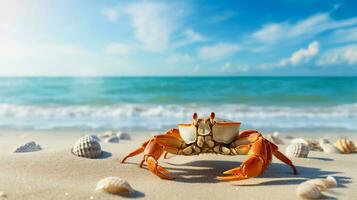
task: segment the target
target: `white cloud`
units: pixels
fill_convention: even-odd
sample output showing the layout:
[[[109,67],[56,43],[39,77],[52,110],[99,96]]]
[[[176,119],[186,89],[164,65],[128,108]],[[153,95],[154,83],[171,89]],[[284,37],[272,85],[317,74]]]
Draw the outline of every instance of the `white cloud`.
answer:
[[[330,50],[325,53],[318,59],[317,64],[321,66],[336,65],[342,64],[349,65],[357,65],[357,45],[348,45],[350,46],[345,46],[337,48]]]
[[[203,42],[207,40],[206,37],[199,33],[192,30],[193,29],[189,29],[183,32],[183,39],[180,40],[173,45],[173,46],[177,48],[180,47],[188,45],[194,43],[199,42]]]
[[[180,14],[179,9],[174,8],[174,4],[170,5],[161,3],[153,3],[143,2],[129,5],[126,9],[126,13],[130,15],[132,20],[132,25],[134,29],[136,39],[142,43],[144,49],[155,52],[163,51],[167,49],[172,38],[171,37],[174,32],[178,29],[180,22],[181,15]]]
[[[229,10],[224,11],[223,13],[216,15],[215,15],[211,18],[211,22],[213,23],[217,23],[225,21],[229,19],[230,19],[236,15],[236,12]]]
[[[114,8],[105,8],[102,10],[102,14],[110,21],[112,22],[116,22],[119,16],[118,9],[117,7],[112,7]]]
[[[336,30],[336,31],[331,34],[328,38],[328,42],[333,43],[353,42],[356,42],[357,40],[357,27],[352,27],[354,28],[349,28]]]
[[[279,62],[279,66],[295,65],[299,65],[300,64],[305,63],[318,54],[319,50],[319,44],[317,41],[313,41],[313,42],[309,44],[308,48],[304,49],[302,48],[295,52],[288,58],[284,59]]]
[[[105,52],[109,54],[122,55],[127,55],[132,53],[133,51],[132,47],[130,45],[122,43],[109,43],[105,48]]]
[[[203,46],[199,51],[199,56],[201,59],[208,60],[220,60],[228,57],[231,56],[240,50],[240,49],[239,45],[235,44],[225,43],[218,43],[213,45],[207,46]]]
[[[330,13],[321,13],[309,17],[295,23],[286,22],[276,23],[271,23],[264,25],[261,29],[257,31],[252,34],[252,38],[257,41],[271,43],[277,42],[282,40],[291,39],[302,37],[306,37],[308,38],[325,31],[351,26],[357,25],[357,17],[343,20],[335,20],[330,17]]]

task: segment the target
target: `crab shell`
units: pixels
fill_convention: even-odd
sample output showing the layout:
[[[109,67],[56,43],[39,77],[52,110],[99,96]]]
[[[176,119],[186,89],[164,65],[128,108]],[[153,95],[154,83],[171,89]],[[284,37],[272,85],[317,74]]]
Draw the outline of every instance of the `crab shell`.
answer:
[[[181,138],[183,139],[186,144],[191,144],[196,142],[198,136],[203,136],[212,135],[214,141],[217,142],[227,144],[231,143],[239,134],[240,122],[215,121],[214,123],[211,123],[209,119],[199,119],[197,125],[191,124],[178,124],[178,126]]]

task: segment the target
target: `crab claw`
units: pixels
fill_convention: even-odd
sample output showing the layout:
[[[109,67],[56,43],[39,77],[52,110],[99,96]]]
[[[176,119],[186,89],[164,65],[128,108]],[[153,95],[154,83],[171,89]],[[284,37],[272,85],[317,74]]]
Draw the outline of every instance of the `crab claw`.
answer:
[[[148,156],[146,160],[147,161],[148,169],[156,175],[163,179],[171,180],[175,178],[173,178],[167,175],[169,172],[163,167],[157,164],[159,163],[151,156]]]
[[[259,175],[263,170],[264,164],[264,162],[260,157],[256,156],[252,156],[247,160],[239,167],[228,170],[223,173],[224,174],[228,174],[232,176],[217,176],[218,180],[224,181],[239,180],[247,179],[251,177],[255,177]]]

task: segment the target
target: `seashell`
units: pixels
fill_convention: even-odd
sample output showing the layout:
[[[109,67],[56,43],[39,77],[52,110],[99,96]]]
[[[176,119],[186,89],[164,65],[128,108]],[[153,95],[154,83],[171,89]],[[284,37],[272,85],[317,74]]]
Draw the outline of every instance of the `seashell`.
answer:
[[[120,194],[131,193],[134,191],[127,181],[124,180],[118,177],[106,177],[108,178],[101,179],[97,184],[96,191],[102,191],[115,194]]]
[[[323,151],[322,147],[320,145],[317,141],[307,140],[308,144],[309,150],[316,151]]]
[[[331,143],[328,139],[322,138],[324,139],[320,139],[319,142],[320,146],[322,144],[330,144]]]
[[[85,136],[81,138],[75,143],[73,148],[72,151],[73,154],[80,157],[91,158],[96,158],[100,157],[102,153],[100,144],[99,143],[99,142],[92,137],[90,136]]]
[[[341,153],[346,154],[352,153],[356,152],[356,147],[354,143],[352,141],[345,138],[341,138],[336,141],[335,146],[339,149]]]
[[[318,186],[315,185],[311,183],[303,182],[304,183],[299,184],[296,190],[296,194],[301,197],[309,199],[318,199],[322,197],[321,191],[319,190]]]
[[[279,145],[280,144],[284,144],[284,142],[279,138],[281,137],[277,137],[273,135],[269,134],[266,136],[266,139],[274,143],[275,144]]]
[[[40,145],[33,141],[28,141],[30,142],[27,142],[23,144],[18,147],[16,147],[13,151],[14,153],[18,153],[31,152],[38,151],[42,149]]]
[[[319,178],[315,179],[313,179],[306,181],[306,183],[310,183],[315,185],[320,189],[318,190],[323,191],[327,188],[337,187],[335,186],[337,186],[337,182],[335,178],[332,176],[327,176],[326,179]]]
[[[116,136],[112,136],[110,137],[105,139],[104,141],[107,143],[119,143],[119,138]]]
[[[128,133],[124,132],[117,132],[116,136],[117,134],[117,138],[118,136],[120,140],[131,140],[131,137]]]
[[[333,145],[329,143],[324,143],[320,144],[320,145],[323,150],[323,152],[330,154],[340,154],[340,152],[338,148]]]
[[[291,140],[290,139],[290,143],[302,143],[306,145],[309,145],[309,143],[306,139],[300,138],[296,138]]]
[[[111,131],[106,131],[100,134],[99,137],[102,138],[107,138],[112,136],[116,136],[116,135],[113,131],[109,130]]]
[[[98,141],[102,140],[97,136],[92,134],[88,134],[84,136],[89,136],[93,138],[94,140]]]
[[[295,144],[290,144],[286,149],[286,156],[287,156],[291,158],[296,157],[301,158],[305,158],[307,157],[309,152],[309,148],[306,144],[300,143],[293,143]]]

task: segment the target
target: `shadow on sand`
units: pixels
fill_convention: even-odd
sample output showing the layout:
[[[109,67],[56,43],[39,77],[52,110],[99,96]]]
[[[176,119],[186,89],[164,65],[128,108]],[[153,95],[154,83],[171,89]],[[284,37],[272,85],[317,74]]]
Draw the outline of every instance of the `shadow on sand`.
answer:
[[[325,171],[319,168],[296,166],[299,174],[294,176],[290,167],[284,164],[280,163],[272,163],[264,173],[259,176],[259,178],[278,178],[275,180],[263,181],[259,183],[251,183],[239,182],[239,184],[234,184],[237,186],[248,186],[281,185],[298,184],[308,179],[317,178],[324,178],[329,175],[333,175],[337,180],[339,184],[339,187],[346,187],[345,185],[351,182],[350,178],[341,176],[336,176],[342,172],[330,171]],[[216,176],[221,176],[223,171],[237,167],[241,164],[241,162],[227,161],[222,161],[203,160],[199,161],[195,161],[182,164],[177,164],[166,162],[166,163],[175,167],[166,167],[170,172],[170,176],[175,177],[174,181],[190,183],[215,183],[219,182],[216,178]],[[200,169],[188,168],[186,167],[200,167]]]

